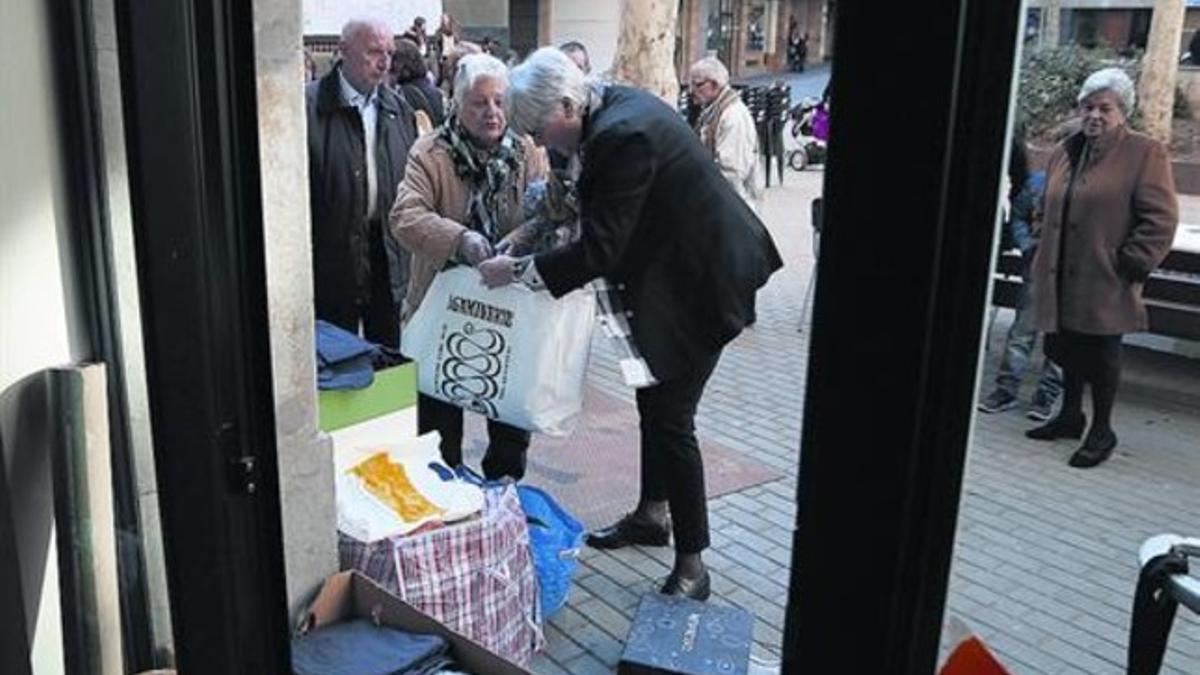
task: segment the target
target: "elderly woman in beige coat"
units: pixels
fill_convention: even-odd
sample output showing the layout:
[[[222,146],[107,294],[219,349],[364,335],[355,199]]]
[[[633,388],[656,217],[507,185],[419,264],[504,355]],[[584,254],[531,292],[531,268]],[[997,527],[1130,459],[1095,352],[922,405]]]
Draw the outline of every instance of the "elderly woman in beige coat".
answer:
[[[455,78],[452,109],[444,125],[417,140],[411,151],[405,175],[390,214],[390,226],[400,244],[412,253],[409,284],[402,308],[402,323],[407,322],[421,303],[436,274],[449,265],[476,265],[493,255],[519,223],[523,195],[528,185],[544,177],[548,165],[543,150],[508,130],[503,101],[508,84],[507,68],[494,57],[480,54],[465,56],[459,62]],[[529,432],[489,419],[489,446],[482,464],[487,479],[523,477]],[[418,397],[418,432],[440,431],[442,459],[453,467],[462,464],[463,410],[423,394]]]
[[[1064,397],[1061,412],[1046,424],[1026,432],[1028,437],[1039,440],[1082,437],[1088,423],[1081,407],[1084,385],[1091,385],[1093,420],[1082,445],[1069,460],[1072,467],[1088,468],[1107,460],[1118,441],[1111,425],[1111,414],[1119,380],[1122,335],[1147,329],[1147,314],[1141,297],[1144,282],[1170,251],[1178,219],[1178,208],[1168,153],[1161,143],[1128,128],[1126,121],[1135,104],[1134,85],[1121,69],[1108,68],[1089,75],[1078,95],[1082,128],[1056,148],[1049,161],[1040,242],[1031,270],[1035,329],[1046,333],[1046,354],[1064,369]]]

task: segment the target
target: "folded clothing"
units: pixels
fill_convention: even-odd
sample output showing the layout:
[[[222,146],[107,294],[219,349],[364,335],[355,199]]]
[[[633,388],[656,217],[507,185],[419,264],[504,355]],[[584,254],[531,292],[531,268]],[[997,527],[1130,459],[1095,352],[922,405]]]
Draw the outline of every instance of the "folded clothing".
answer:
[[[448,655],[449,643],[438,635],[413,634],[385,626],[380,626],[367,619],[355,620],[331,624],[293,638],[292,649],[293,672],[297,675],[430,675],[452,669],[455,665]]]
[[[318,388],[323,389],[362,389],[373,383],[373,362],[379,351],[378,347],[355,334],[337,326],[321,320],[316,321],[316,348],[318,371]]]

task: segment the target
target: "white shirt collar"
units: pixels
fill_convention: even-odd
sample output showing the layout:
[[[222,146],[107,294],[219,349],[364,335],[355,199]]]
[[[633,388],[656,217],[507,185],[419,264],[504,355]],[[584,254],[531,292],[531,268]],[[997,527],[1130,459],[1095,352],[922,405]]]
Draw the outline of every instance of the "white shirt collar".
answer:
[[[376,101],[378,93],[378,87],[372,90],[369,95],[360,93],[348,80],[340,67],[338,73],[342,98],[347,103],[360,109],[367,106],[373,105]]]

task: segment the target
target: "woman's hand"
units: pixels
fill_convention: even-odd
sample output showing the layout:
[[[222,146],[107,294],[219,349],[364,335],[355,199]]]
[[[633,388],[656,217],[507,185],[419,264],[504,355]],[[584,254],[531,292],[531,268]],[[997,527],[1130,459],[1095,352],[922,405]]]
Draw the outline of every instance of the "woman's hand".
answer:
[[[501,239],[495,248],[495,252],[502,255],[517,256],[523,255],[529,252],[535,232],[535,225],[533,221],[528,221],[514,229]]]
[[[457,254],[462,261],[472,266],[477,266],[492,256],[493,252],[489,243],[485,237],[477,232],[468,230],[463,233],[459,242]]]
[[[480,263],[477,267],[482,276],[484,284],[489,288],[498,288],[512,283],[516,280],[515,269],[516,258],[505,255],[498,255]]]

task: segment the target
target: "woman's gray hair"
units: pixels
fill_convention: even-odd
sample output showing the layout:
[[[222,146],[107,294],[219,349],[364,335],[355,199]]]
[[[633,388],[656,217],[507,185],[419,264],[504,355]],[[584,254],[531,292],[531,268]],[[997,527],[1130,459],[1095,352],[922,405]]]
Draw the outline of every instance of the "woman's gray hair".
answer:
[[[509,88],[506,98],[509,125],[517,132],[523,134],[532,134],[541,130],[554,111],[565,101],[571,103],[576,110],[583,111],[588,100],[589,90],[586,77],[568,56],[555,47],[543,47],[530,54],[523,63],[512,70],[509,79]]]
[[[1087,77],[1080,90],[1076,102],[1081,103],[1090,96],[1106,90],[1114,93],[1124,114],[1128,115],[1133,112],[1136,101],[1136,94],[1135,85],[1123,69],[1111,67],[1096,71]]]
[[[453,88],[453,100],[456,107],[461,107],[466,94],[471,90],[479,79],[486,78],[496,79],[508,86],[509,76],[507,67],[500,61],[491,55],[483,54],[468,54],[460,59],[457,64]]]
[[[690,74],[696,74],[711,80],[716,83],[719,88],[726,86],[729,82],[729,72],[726,66],[718,59],[714,57],[705,57],[695,62],[690,69]]]

